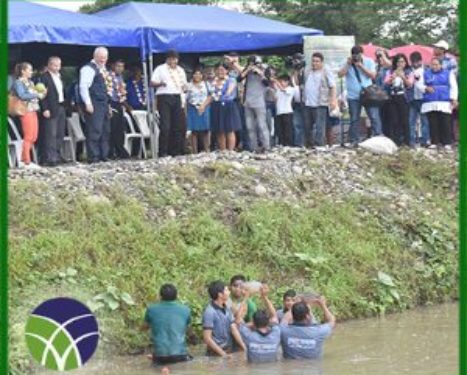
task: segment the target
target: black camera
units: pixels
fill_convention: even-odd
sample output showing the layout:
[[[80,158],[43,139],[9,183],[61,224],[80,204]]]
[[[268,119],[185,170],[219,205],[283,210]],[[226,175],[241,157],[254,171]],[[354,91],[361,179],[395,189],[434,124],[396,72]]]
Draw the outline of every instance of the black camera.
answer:
[[[303,69],[305,66],[305,59],[302,53],[296,53],[295,54],[291,56],[287,56],[285,60],[285,64],[286,68],[290,69],[299,70]]]
[[[264,73],[265,77],[269,80],[272,78],[275,78],[276,74],[276,73],[275,69],[269,66],[267,66]]]
[[[357,63],[357,62],[361,61],[361,58],[360,54],[352,54],[352,61],[353,63]]]
[[[248,65],[252,65],[261,66],[262,64],[262,60],[259,56],[253,55],[251,56],[249,56],[247,60]]]

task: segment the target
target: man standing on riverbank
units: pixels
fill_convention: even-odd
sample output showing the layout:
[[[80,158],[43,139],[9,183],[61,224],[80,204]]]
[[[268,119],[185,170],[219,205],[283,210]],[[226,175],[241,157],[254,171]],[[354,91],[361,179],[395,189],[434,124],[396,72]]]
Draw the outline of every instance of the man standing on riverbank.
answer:
[[[80,96],[84,104],[84,114],[86,126],[86,144],[89,162],[92,163],[108,160],[109,150],[110,128],[109,83],[111,88],[111,78],[106,66],[108,58],[108,50],[104,47],[97,47],[94,52],[93,60],[81,68],[79,80],[79,90]]]
[[[171,284],[164,284],[160,289],[160,294],[161,302],[159,303],[150,305],[146,311],[145,318],[146,328],[150,328],[153,344],[153,363],[159,365],[188,361],[192,359],[187,350],[185,339],[187,329],[191,322],[191,313],[188,307],[177,302],[177,290],[175,286]]]
[[[221,281],[214,281],[209,286],[208,291],[211,298],[211,302],[206,308],[203,314],[202,322],[203,326],[203,339],[207,346],[207,355],[218,355],[224,357],[228,357],[233,350],[233,338],[236,342],[245,351],[245,347],[235,323],[233,314],[226,304],[229,299],[230,291],[228,287]]]
[[[286,313],[281,323],[281,340],[284,358],[289,359],[319,359],[322,355],[322,349],[325,339],[330,336],[335,326],[335,317],[328,309],[325,298],[321,296],[314,304],[320,307],[323,311],[325,322],[324,324],[313,324],[310,308],[306,303],[302,301],[294,304],[291,311]]]

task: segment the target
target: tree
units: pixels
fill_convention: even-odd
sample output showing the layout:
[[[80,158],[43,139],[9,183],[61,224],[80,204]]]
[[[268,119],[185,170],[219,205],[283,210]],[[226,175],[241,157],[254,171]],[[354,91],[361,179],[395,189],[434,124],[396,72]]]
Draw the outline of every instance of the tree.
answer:
[[[143,2],[162,3],[166,3],[171,2],[169,3],[190,4],[201,4],[203,5],[217,3],[219,0],[169,0],[171,1],[163,0],[97,0],[92,4],[85,5],[80,8],[80,12],[85,13],[94,13],[104,9],[106,9],[119,4],[130,1]]]
[[[355,0],[351,2],[335,0],[287,0],[283,1],[269,0],[260,0],[260,7],[255,13],[299,25],[320,29],[324,31],[325,35],[355,35],[357,43],[367,43],[380,44],[388,47],[407,43],[429,44],[442,38],[446,39],[453,45],[457,46],[458,40],[457,16],[458,0],[449,1],[429,0],[418,1],[414,0]]]

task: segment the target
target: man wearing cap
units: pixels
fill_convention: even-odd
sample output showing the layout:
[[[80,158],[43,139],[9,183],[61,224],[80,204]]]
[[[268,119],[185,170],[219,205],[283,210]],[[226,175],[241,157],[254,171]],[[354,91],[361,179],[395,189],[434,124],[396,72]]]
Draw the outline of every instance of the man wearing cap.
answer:
[[[169,50],[166,59],[166,63],[158,66],[154,71],[151,78],[151,85],[156,88],[157,106],[160,116],[159,157],[182,155],[184,152],[185,133],[186,131],[182,113],[182,94],[186,91],[187,85],[187,78],[184,69],[178,66],[179,55],[177,51],[173,50]]]
[[[442,40],[441,40],[433,45],[434,49],[434,56],[442,60],[442,69],[454,72],[456,75],[458,67],[457,62],[455,58],[447,55],[447,51],[449,50],[449,45],[446,41]]]

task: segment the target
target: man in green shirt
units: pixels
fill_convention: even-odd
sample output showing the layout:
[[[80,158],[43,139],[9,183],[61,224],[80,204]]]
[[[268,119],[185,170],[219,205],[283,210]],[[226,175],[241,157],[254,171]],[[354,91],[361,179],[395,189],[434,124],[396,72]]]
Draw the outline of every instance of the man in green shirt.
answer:
[[[247,313],[244,320],[247,323],[252,321],[253,316],[257,309],[255,302],[250,298],[245,300],[243,296],[243,285],[246,281],[245,276],[241,275],[236,275],[231,278],[230,282],[231,298],[227,305],[231,308],[236,320],[241,305],[246,302],[247,306]]]
[[[185,338],[187,329],[191,322],[191,313],[189,308],[181,303],[177,302],[177,290],[173,284],[164,284],[160,289],[160,294],[161,302],[150,305],[147,309],[145,315],[145,323],[146,327],[151,329],[151,336],[153,344],[153,363],[160,365],[191,360],[192,358],[188,353]]]

